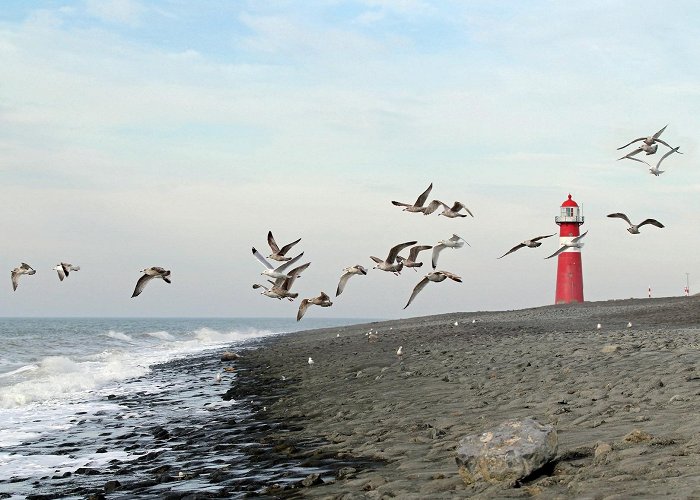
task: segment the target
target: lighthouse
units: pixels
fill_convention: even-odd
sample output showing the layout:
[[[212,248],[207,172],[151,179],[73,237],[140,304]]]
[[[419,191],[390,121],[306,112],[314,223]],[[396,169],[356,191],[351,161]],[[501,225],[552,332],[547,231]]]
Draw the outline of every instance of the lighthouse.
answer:
[[[584,302],[582,271],[581,248],[577,246],[571,246],[558,255],[557,277],[555,301],[556,304],[579,302]],[[568,198],[562,203],[560,215],[555,217],[555,222],[560,226],[560,247],[570,242],[575,237],[580,235],[579,226],[584,223],[584,218],[581,214],[581,209],[569,193]]]

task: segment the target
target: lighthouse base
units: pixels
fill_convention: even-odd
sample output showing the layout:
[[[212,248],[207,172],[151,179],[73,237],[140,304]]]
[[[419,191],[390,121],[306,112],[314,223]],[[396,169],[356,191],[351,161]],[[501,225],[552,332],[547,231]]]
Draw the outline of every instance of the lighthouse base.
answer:
[[[555,304],[577,303],[584,301],[583,292],[582,265],[580,251],[573,251],[571,252],[565,252],[559,255],[558,262]]]

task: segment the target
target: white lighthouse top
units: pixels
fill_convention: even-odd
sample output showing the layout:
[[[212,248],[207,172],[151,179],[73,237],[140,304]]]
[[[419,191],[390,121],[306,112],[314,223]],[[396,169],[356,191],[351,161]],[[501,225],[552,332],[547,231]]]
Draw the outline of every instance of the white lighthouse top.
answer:
[[[579,224],[579,225],[584,223],[584,218],[581,214],[581,209],[578,205],[572,198],[570,193],[567,200],[562,203],[561,208],[560,215],[555,217],[555,221],[557,224],[568,223]]]

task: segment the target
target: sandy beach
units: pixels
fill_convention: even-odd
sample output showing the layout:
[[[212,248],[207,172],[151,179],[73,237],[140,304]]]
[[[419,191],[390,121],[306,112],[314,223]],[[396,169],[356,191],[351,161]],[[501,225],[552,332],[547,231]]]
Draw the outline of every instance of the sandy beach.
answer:
[[[262,347],[242,352],[238,361],[239,379],[274,388],[259,404],[268,421],[285,422],[284,432],[267,436],[270,441],[287,443],[286,452],[292,454],[303,448],[305,456],[334,456],[364,465],[339,467],[334,480],[286,492],[273,486],[268,491],[274,496],[288,494],[319,498],[510,498],[536,496],[540,498],[617,498],[644,497],[700,498],[700,419],[697,402],[700,391],[700,297],[620,300],[502,312],[457,313],[297,333],[265,341]],[[559,442],[558,457],[543,473],[517,485],[464,485],[455,462],[456,445],[463,436],[479,433],[508,419],[530,417],[556,426]],[[403,345],[402,359],[395,353]],[[366,336],[371,327],[377,336]]]

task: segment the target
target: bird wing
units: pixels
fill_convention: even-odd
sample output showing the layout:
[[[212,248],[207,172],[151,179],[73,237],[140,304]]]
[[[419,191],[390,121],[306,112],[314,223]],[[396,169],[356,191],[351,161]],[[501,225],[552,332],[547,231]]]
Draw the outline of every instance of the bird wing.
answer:
[[[422,207],[425,202],[427,199],[433,187],[433,186],[432,182],[427,189],[418,197],[414,205],[414,206],[418,207]]]
[[[380,263],[384,262],[383,260],[379,258],[374,256],[370,256],[371,259],[376,263]]]
[[[677,148],[673,148],[662,156],[659,160],[656,166],[657,170],[658,169],[662,161],[667,157],[676,152],[681,153],[678,151],[679,147],[675,147]]]
[[[627,155],[625,156],[620,158],[617,160],[626,159],[632,160],[647,164],[650,168],[651,166],[651,164],[650,164],[644,160],[637,158],[635,158],[629,155]],[[635,154],[640,151],[642,150],[640,148],[639,151],[636,151],[630,154]]]
[[[631,227],[632,224],[628,217],[623,213],[611,213],[613,214],[608,214],[607,217],[612,218],[620,218],[627,222]]]
[[[252,287],[254,289],[262,288],[267,291],[269,288],[263,285],[259,284],[253,284]]]
[[[64,268],[60,267],[62,268],[57,269],[58,276],[60,281],[63,281],[66,276],[66,273],[64,272]]]
[[[22,269],[34,271],[34,269],[32,267],[25,263],[21,263],[21,267]]]
[[[391,248],[391,249],[386,260],[387,264],[392,264],[396,258],[396,257],[401,250],[410,246],[415,245],[418,241],[411,241],[409,242],[401,243]]]
[[[459,282],[461,283],[462,281],[461,277],[453,273],[446,271],[438,271],[446,277],[454,281]]]
[[[300,242],[301,238],[298,239],[284,246],[280,249],[278,253],[283,256],[295,245]]]
[[[415,286],[411,295],[407,303],[404,307],[405,310],[410,304],[419,292],[429,283],[429,278],[425,277]]]
[[[647,138],[646,137],[642,137],[635,139],[624,145],[616,149],[619,150],[623,149],[636,142],[641,140],[645,140]],[[641,147],[640,150],[641,152]]]
[[[637,227],[640,227],[644,225],[649,224],[653,225],[659,228],[664,228],[665,226],[657,220],[649,218],[650,219],[646,219],[640,223]]]
[[[330,297],[324,292],[321,292],[319,296],[319,298],[323,301],[330,301]]]
[[[462,203],[458,201],[455,201],[454,204],[451,209],[452,211],[457,212],[463,209],[470,215],[473,217],[473,213]]]
[[[252,247],[252,252],[255,257],[267,268],[265,269],[273,269],[273,267],[262,254],[255,249],[255,247]]]
[[[671,146],[666,142],[660,139],[657,139],[654,141],[662,144],[672,149],[674,148]]]
[[[654,139],[658,140],[658,139],[668,125],[668,124],[665,126],[651,137],[655,138]],[[659,142],[661,142],[660,140]]]
[[[275,240],[271,231],[269,231],[267,237],[268,244],[270,247],[273,253],[277,254],[280,250]]]
[[[416,246],[413,246],[410,250],[408,260],[411,261],[415,262],[419,252],[432,248],[432,246],[426,245],[420,245]]]
[[[287,261],[276,268],[275,267],[275,272],[282,272],[290,266],[297,262],[302,256],[303,256],[304,252],[301,252],[300,254],[288,261]]]
[[[69,264],[64,263],[60,263],[60,265],[66,277],[69,276],[69,272],[71,269],[71,265]]]
[[[432,256],[432,268],[435,269],[437,264],[437,260],[440,252],[447,247],[443,244],[438,244],[433,247]]]
[[[447,207],[444,203],[439,200],[435,199],[430,202],[423,210],[424,215],[429,215],[436,211],[440,206],[447,208]]]
[[[135,287],[132,297],[133,298],[139,295],[150,280],[154,278],[154,276],[153,276],[145,274],[139,278]]]
[[[303,299],[300,304],[297,315],[296,320],[300,321],[304,315],[310,304],[309,299]]]
[[[513,252],[527,245],[523,244],[525,243],[520,243],[512,248],[507,252],[500,257],[497,258],[500,259]]]
[[[21,273],[15,272],[14,270],[12,271],[11,272],[11,278],[13,287],[13,291],[17,291],[16,290],[18,286],[18,281],[20,274]]]
[[[282,286],[284,290],[289,291],[291,288],[296,278],[300,276],[300,274],[310,266],[310,262],[305,264],[304,264],[295,268],[289,272],[288,277],[282,280]]]
[[[396,206],[402,206],[407,207],[411,206],[410,204],[396,201],[391,201],[392,204]]]
[[[581,239],[587,235],[588,231],[585,231],[584,233],[576,237],[572,238],[571,242],[574,243],[578,243]]]
[[[342,293],[347,282],[353,274],[354,273],[344,273],[341,277],[338,284],[336,292],[336,297],[340,295]]]
[[[538,241],[542,239],[543,239],[557,235],[555,234],[557,233],[553,233],[553,234],[541,236],[536,237],[531,239],[530,241],[534,241],[532,242]]]
[[[554,257],[558,255],[571,246],[571,245],[566,244],[564,245],[563,245],[555,252],[551,255],[545,258],[546,259],[548,259]]]

